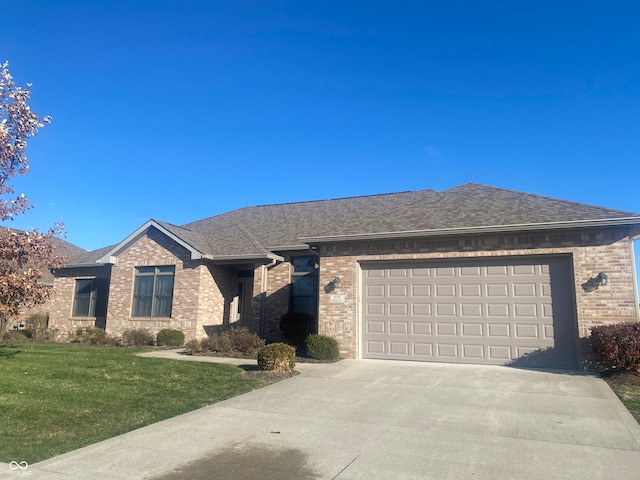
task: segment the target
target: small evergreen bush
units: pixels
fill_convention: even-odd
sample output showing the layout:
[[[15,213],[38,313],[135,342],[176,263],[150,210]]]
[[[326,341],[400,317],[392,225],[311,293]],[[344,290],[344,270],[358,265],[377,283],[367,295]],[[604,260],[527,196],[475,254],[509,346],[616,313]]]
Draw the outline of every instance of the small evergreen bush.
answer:
[[[305,341],[308,336],[314,332],[314,316],[300,312],[289,312],[282,316],[279,323],[280,331],[284,338],[292,345],[298,348],[303,347]]]
[[[259,369],[264,371],[285,372],[291,372],[295,366],[295,350],[292,346],[282,343],[274,343],[262,347],[258,352],[257,357]]]
[[[148,346],[154,344],[154,335],[148,330],[139,328],[135,329],[125,330],[122,335],[122,341],[125,346]]]
[[[590,338],[593,351],[597,361],[603,367],[607,369],[623,369],[631,371],[640,371],[640,323],[623,323],[612,325],[597,326],[592,328]]]
[[[179,347],[183,345],[185,338],[184,334],[181,330],[173,329],[163,329],[158,332],[156,339],[156,344],[159,346],[172,346]]]
[[[329,361],[338,359],[340,354],[338,342],[333,338],[322,335],[311,335],[306,338],[305,345],[306,353],[309,358],[319,360]]]

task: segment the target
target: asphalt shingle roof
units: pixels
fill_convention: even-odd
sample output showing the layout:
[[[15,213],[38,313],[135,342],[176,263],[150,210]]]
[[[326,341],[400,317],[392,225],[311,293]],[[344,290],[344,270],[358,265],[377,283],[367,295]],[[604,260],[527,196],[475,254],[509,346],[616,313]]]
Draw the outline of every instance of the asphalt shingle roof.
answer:
[[[302,244],[301,237],[387,233],[411,231],[546,223],[634,217],[638,214],[470,183],[442,192],[426,190],[328,200],[247,207],[187,224],[182,227],[200,235],[209,244],[208,252],[214,254],[239,254],[279,246]],[[254,241],[246,239],[248,231]]]
[[[482,227],[501,227],[563,222],[605,220],[634,217],[640,222],[638,214],[476,184],[469,183],[445,191],[425,190],[337,199],[246,207],[179,226],[163,222],[157,223],[202,253],[213,255],[246,255],[267,253],[275,247],[304,245],[301,238],[340,235],[382,234],[386,233]],[[100,250],[105,254],[112,247]]]

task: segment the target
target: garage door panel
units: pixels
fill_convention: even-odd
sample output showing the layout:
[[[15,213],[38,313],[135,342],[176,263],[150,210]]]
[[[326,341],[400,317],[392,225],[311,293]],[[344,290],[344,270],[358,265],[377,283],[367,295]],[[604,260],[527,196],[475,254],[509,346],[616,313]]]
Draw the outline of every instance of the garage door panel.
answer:
[[[460,307],[460,312],[462,317],[482,317],[482,304],[466,304],[462,303]]]
[[[511,335],[510,330],[511,324],[505,324],[489,323],[486,330],[489,338],[509,338]]]
[[[409,333],[409,329],[408,322],[407,322],[390,321],[388,325],[389,325],[389,333],[392,334],[400,334],[405,335]]]
[[[462,336],[467,337],[483,337],[483,323],[462,323],[461,327],[463,328],[461,332]]]
[[[366,312],[368,316],[383,315],[385,315],[385,304],[383,303],[367,303],[366,308]]]
[[[414,356],[423,357],[420,359],[424,359],[424,357],[433,357],[433,343],[425,343],[413,342],[413,350]]]
[[[530,365],[575,368],[576,329],[571,298],[571,278],[568,260],[558,257],[519,257],[512,259],[480,259],[461,261],[416,262],[412,264],[382,263],[370,266],[363,264],[363,335],[362,344],[364,358],[380,358],[471,363]]]
[[[431,286],[429,285],[412,285],[411,288],[411,294],[412,298],[419,298],[423,297],[426,298],[430,298],[431,296]]]
[[[436,331],[437,335],[442,336],[448,335],[449,336],[456,336],[458,332],[457,325],[456,323],[452,323],[436,322]]]
[[[405,303],[390,303],[388,309],[390,317],[391,316],[404,316],[408,315],[409,309],[409,305]]]
[[[369,297],[385,297],[385,286],[383,285],[367,285],[367,290],[366,295]]]
[[[432,309],[431,304],[419,304],[413,303],[412,306],[412,314],[415,316],[430,316],[432,313]]]
[[[463,345],[462,352],[464,358],[469,359],[480,360],[484,360],[485,356],[484,345],[470,345],[466,344],[468,345]]]
[[[431,322],[412,322],[412,331],[414,335],[432,335],[433,331],[433,327]]]
[[[374,321],[367,321],[366,325],[366,329],[367,333],[372,334],[384,334],[385,332],[385,327],[387,324],[387,322],[379,321],[378,322]]]
[[[435,311],[437,316],[456,316],[456,304],[450,304],[436,303],[435,306]]]
[[[486,292],[487,297],[509,297],[509,286],[506,284],[487,284],[486,287]]]

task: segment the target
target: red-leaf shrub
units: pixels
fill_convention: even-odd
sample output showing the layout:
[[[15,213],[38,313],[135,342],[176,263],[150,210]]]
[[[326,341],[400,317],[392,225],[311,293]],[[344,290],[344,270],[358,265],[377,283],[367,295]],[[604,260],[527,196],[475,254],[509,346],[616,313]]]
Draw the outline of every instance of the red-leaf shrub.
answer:
[[[633,371],[640,371],[640,323],[623,323],[612,325],[597,326],[592,328],[590,337],[593,351],[599,364],[608,369],[623,369]]]

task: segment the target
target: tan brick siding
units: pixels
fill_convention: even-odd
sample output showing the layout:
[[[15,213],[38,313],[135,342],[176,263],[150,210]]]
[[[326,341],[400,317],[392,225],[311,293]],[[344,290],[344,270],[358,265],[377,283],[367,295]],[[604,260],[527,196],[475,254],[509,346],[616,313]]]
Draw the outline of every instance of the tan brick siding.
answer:
[[[291,272],[291,264],[287,262],[281,262],[269,267],[259,266],[254,271],[254,304],[253,308],[254,316],[254,331],[260,334],[268,341],[282,341],[279,329],[279,322],[282,315],[288,312],[289,306],[289,296]],[[264,313],[260,312],[264,305]]]
[[[58,330],[58,337],[64,338],[69,334],[73,334],[79,328],[95,326],[97,318],[88,317],[73,317],[72,314],[76,279],[105,278],[109,278],[111,269],[111,266],[97,266],[93,267],[62,269],[55,271],[54,291],[49,304],[49,327]]]
[[[579,337],[587,336],[592,326],[607,323],[638,321],[638,308],[634,290],[635,284],[629,232],[622,230],[610,230],[563,234],[547,234],[476,237],[460,239],[442,239],[333,245],[322,245],[321,252],[319,319],[319,333],[335,337],[340,345],[342,355],[356,359],[359,354],[358,336],[359,326],[358,298],[359,292],[359,262],[377,260],[394,260],[460,258],[506,256],[553,255],[564,254],[572,256],[575,296]],[[581,285],[602,271],[608,273],[610,284],[590,293],[586,293]],[[341,285],[333,292],[325,293],[323,287],[337,276],[341,278]],[[331,294],[345,295],[344,303],[331,303]]]
[[[205,265],[202,261],[192,261],[190,252],[153,228],[130,243],[118,256],[116,265],[109,267],[62,269],[56,273],[54,284],[55,294],[51,305],[50,324],[62,332],[73,332],[76,328],[96,325],[96,318],[72,318],[75,278],[93,278],[98,275],[107,275],[111,269],[106,328],[108,334],[117,336],[130,329],[141,328],[150,330],[154,335],[163,328],[172,328],[182,330],[187,340],[205,337],[209,329],[229,322],[229,306],[234,294],[235,272],[223,267]],[[175,276],[172,312],[170,318],[150,318],[132,317],[135,268],[141,266],[162,266],[175,265]]]

